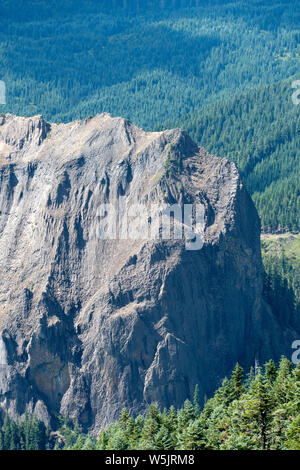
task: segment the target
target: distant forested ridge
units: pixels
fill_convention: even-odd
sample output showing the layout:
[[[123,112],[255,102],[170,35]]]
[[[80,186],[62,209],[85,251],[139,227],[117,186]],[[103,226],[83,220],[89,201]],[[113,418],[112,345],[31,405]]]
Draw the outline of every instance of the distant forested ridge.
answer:
[[[285,328],[292,321],[296,329],[300,330],[300,235],[294,236],[289,233],[284,236],[278,235],[268,235],[262,237],[262,249],[265,272],[264,293],[265,299],[272,309],[282,327]]]
[[[220,156],[225,156],[236,162],[259,211],[265,231],[288,230],[300,230],[300,208],[299,107],[292,103],[292,82],[300,78],[300,4],[298,0],[246,0],[240,1],[210,0],[152,0],[78,1],[3,0],[0,5],[0,54],[1,68],[0,79],[7,83],[7,105],[0,105],[0,111],[24,115],[42,114],[50,120],[63,122],[104,112],[128,118],[138,125],[149,130],[157,130],[175,126],[184,128],[202,145]]]
[[[26,17],[31,16],[30,20],[60,16],[64,16],[70,14],[85,14],[102,12],[107,13],[115,12],[129,14],[141,14],[147,12],[170,10],[174,10],[189,7],[215,7],[233,2],[230,0],[102,0],[98,1],[92,0],[83,0],[79,2],[76,0],[69,0],[65,2],[58,0],[52,0],[51,3],[43,0],[14,0],[13,5],[10,0],[2,0],[0,9],[1,17],[10,18],[16,21],[23,21],[29,19]]]
[[[156,404],[150,405],[147,414],[134,417],[124,408],[119,420],[103,431],[96,437],[84,434],[77,425],[72,424],[67,418],[60,418],[60,424],[57,431],[51,433],[37,419],[26,414],[25,421],[15,422],[7,416],[0,427],[0,449],[9,450],[39,450],[43,449],[86,450],[237,450],[300,450],[300,365],[294,366],[287,358],[283,358],[278,366],[271,360],[262,367],[257,364],[246,375],[241,366],[237,364],[230,377],[224,379],[222,384],[213,397],[207,400],[203,408],[199,407],[197,386],[195,390],[193,401],[186,400],[182,408],[177,410],[172,406],[168,409],[160,410]]]
[[[183,127],[197,141],[211,152],[219,156],[225,156],[236,163],[260,213],[263,229],[268,232],[275,231],[279,229],[297,231],[300,226],[300,108],[291,105],[287,98],[291,93],[291,84],[288,79],[275,84],[259,87],[245,91],[231,99],[222,100],[204,107],[171,124]]]

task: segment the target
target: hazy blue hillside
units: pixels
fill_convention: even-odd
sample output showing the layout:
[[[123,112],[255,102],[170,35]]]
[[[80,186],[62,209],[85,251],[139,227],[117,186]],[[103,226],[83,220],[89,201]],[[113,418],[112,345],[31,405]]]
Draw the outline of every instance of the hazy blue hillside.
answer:
[[[292,81],[300,77],[300,9],[298,0],[273,1],[265,0],[233,1],[175,0],[171,2],[130,0],[67,2],[23,1],[1,1],[0,38],[1,79],[7,84],[7,106],[0,106],[0,111],[30,115],[41,113],[50,120],[63,121],[84,117],[105,111],[126,117],[146,129],[159,129],[174,125],[186,128],[200,143],[222,156],[227,156],[237,162],[260,212],[266,230],[281,228],[299,230],[299,108],[292,104]]]

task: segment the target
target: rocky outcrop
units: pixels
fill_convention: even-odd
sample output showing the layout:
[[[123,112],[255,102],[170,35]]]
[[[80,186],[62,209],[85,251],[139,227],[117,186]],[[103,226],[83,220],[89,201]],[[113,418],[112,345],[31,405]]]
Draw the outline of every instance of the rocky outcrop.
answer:
[[[46,123],[40,115],[30,119],[7,115],[0,117],[0,332],[0,408],[14,415],[22,415],[27,408],[49,424],[52,417],[60,413],[80,422],[85,428],[95,432],[116,418],[124,405],[135,414],[141,412],[154,400],[162,406],[179,405],[193,393],[195,385],[199,385],[201,395],[209,394],[238,361],[246,366],[286,352],[292,342],[293,330],[283,331],[262,300],[263,273],[260,255],[260,223],[254,206],[244,187],[234,164],[211,155],[194,144],[185,133],[178,129],[156,133],[145,133],[126,120],[103,114],[91,119],[58,125]],[[186,240],[173,238],[105,239],[103,221],[113,223],[115,216],[102,208],[117,205],[121,196],[130,208],[138,203],[147,211],[152,205],[197,204],[204,206],[204,246],[197,250],[187,249]],[[155,221],[150,218],[146,219],[148,229]]]

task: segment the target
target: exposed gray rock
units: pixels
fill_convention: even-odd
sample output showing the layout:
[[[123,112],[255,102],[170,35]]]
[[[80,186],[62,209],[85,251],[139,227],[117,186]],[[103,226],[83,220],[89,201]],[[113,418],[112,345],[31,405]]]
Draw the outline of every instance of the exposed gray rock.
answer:
[[[41,116],[29,119],[6,115],[0,118],[0,332],[0,407],[13,415],[21,415],[27,407],[47,423],[52,415],[60,413],[80,422],[86,428],[95,432],[116,418],[124,405],[135,413],[141,412],[154,400],[162,406],[179,405],[193,393],[195,385],[199,384],[201,395],[209,394],[238,361],[248,367],[257,357],[260,361],[285,353],[292,342],[293,331],[283,332],[262,300],[263,273],[260,255],[260,224],[255,208],[242,183],[235,165],[211,155],[194,144],[185,133],[177,129],[158,133],[145,133],[126,120],[103,114],[91,119],[58,125],[46,123]],[[183,240],[105,240],[98,238],[99,206],[105,203],[116,204],[120,195],[126,197],[129,204],[142,203],[148,208],[150,204],[201,203],[205,208],[204,248],[197,251],[187,251]],[[165,165],[171,151],[176,157],[174,175],[166,176]]]

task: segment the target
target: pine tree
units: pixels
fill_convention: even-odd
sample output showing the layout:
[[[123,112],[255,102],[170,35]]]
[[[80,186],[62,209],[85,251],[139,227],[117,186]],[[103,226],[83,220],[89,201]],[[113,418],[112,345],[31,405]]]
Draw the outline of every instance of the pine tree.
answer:
[[[278,404],[283,405],[290,401],[292,397],[293,381],[291,373],[293,368],[292,364],[288,359],[283,357],[280,362],[276,379],[274,383],[273,391],[275,395]]]
[[[181,433],[180,438],[179,445],[179,449],[186,450],[198,450],[205,449],[206,445],[205,432],[202,423],[200,419],[196,419],[195,421],[191,422],[185,430]]]
[[[148,411],[143,427],[141,434],[141,439],[140,441],[141,449],[153,449],[155,444],[154,437],[158,431],[160,427],[161,423],[161,419],[160,414],[158,408],[156,404],[151,404]]]
[[[128,448],[128,444],[124,431],[120,426],[118,422],[114,427],[108,440],[106,447],[107,450],[127,450]]]
[[[96,443],[94,439],[91,436],[87,435],[89,436],[86,438],[82,448],[82,450],[86,451],[87,450],[96,450]]]
[[[240,396],[244,393],[245,389],[245,388],[243,384],[244,376],[244,372],[242,367],[237,363],[232,373],[230,381],[232,387],[231,396],[231,400],[235,400],[240,398]]]
[[[272,416],[273,406],[267,385],[261,373],[259,373],[251,385],[248,396],[246,400],[245,415],[248,419],[248,423],[254,432],[258,434],[261,449],[267,449],[269,446],[269,435]]]
[[[120,420],[120,424],[123,430],[126,430],[127,425],[129,417],[129,416],[128,412],[126,408],[123,408],[121,412]]]
[[[292,422],[289,429],[287,433],[288,438],[285,445],[286,449],[291,450],[300,450],[300,415],[298,415]]]
[[[193,398],[194,412],[196,417],[198,417],[200,413],[199,398],[199,388],[198,383],[195,387]]]
[[[137,448],[138,443],[140,436],[140,432],[139,428],[134,419],[130,416],[129,417],[127,423],[126,429],[124,435],[125,433],[125,438],[128,444],[130,449],[134,449]]]
[[[4,450],[17,450],[17,431],[15,423],[10,419],[8,415],[7,415],[4,422],[3,431],[3,444]]]
[[[252,365],[246,377],[245,384],[245,389],[248,391],[251,385],[251,384],[255,378],[255,370],[253,366]]]
[[[82,434],[80,434],[77,439],[74,445],[70,448],[67,450],[83,450],[86,439],[86,436]]]
[[[106,450],[107,448],[109,438],[108,433],[104,430],[102,430],[98,438],[96,446],[97,450]]]
[[[174,447],[174,443],[171,435],[170,432],[167,427],[163,425],[155,435],[153,440],[154,444],[154,449],[157,450],[172,450],[176,447]]]
[[[272,359],[270,360],[265,365],[265,377],[269,385],[271,385],[275,382],[277,375],[277,368],[275,363]]]
[[[232,382],[226,377],[225,377],[222,383],[222,385],[217,391],[215,395],[215,399],[221,404],[224,404],[224,406],[228,406],[231,402],[232,401],[234,396],[235,396],[235,393]]]
[[[179,411],[178,416],[178,429],[183,428],[196,418],[195,411],[193,404],[189,400],[185,400],[183,408]]]
[[[169,429],[170,432],[174,434],[177,428],[178,420],[176,411],[174,406],[172,405],[170,408],[168,413],[164,421],[165,426]]]

